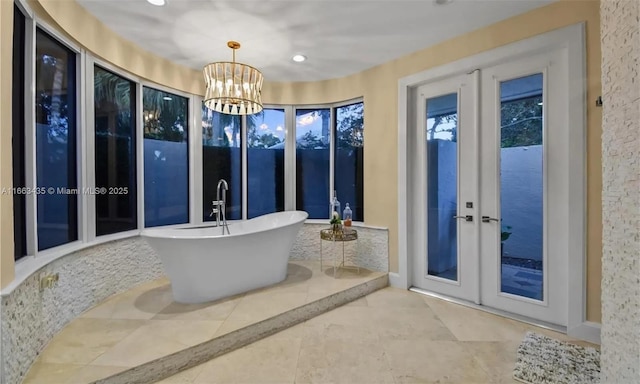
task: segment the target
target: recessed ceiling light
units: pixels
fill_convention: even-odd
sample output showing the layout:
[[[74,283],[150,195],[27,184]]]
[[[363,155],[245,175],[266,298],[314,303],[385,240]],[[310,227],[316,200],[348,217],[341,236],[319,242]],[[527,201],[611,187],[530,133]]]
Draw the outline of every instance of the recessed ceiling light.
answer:
[[[166,0],[146,0],[151,4],[157,6],[164,6],[166,4]]]
[[[306,60],[306,56],[298,54],[299,55],[294,55],[292,58],[293,61],[298,62],[302,62]]]
[[[444,5],[452,2],[454,0],[434,0],[434,3],[437,5]]]

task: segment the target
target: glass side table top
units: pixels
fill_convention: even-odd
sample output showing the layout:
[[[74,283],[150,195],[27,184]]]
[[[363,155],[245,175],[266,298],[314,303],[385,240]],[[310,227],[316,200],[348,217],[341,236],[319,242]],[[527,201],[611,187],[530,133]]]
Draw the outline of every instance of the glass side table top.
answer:
[[[322,240],[335,241],[350,241],[357,240],[358,236],[357,231],[351,227],[347,227],[343,226],[341,230],[335,231],[331,228],[325,229],[320,230],[320,236]]]

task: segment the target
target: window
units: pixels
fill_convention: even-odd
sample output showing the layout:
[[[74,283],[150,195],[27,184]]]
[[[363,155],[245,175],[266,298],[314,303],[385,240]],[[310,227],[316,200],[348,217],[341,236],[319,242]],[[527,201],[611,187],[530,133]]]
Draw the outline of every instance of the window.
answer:
[[[96,235],[102,235],[120,232],[137,228],[136,176],[136,147],[135,143],[136,99],[136,89],[134,83],[95,65],[94,76],[95,126],[95,184],[97,192],[96,197]]]
[[[203,157],[202,161],[203,171],[203,212],[205,221],[215,220],[215,215],[211,215],[212,209],[212,201],[216,200],[217,185],[220,179],[227,181],[229,189],[226,193],[226,220],[242,219],[242,166],[241,117],[215,112],[202,105],[202,130],[203,140],[202,147]]]
[[[307,211],[310,219],[329,218],[329,197],[330,177],[329,173],[330,155],[329,135],[330,115],[330,109],[296,109],[296,209]]]
[[[189,222],[189,183],[188,150],[188,98],[145,87],[143,91],[144,141],[144,197],[145,227],[185,223]]]
[[[24,188],[26,184],[25,155],[25,44],[26,18],[18,7],[14,5],[13,41],[12,88],[12,136],[13,188]],[[13,193],[14,245],[14,256],[16,260],[27,254],[26,239],[26,209],[25,194],[19,193]]]
[[[285,109],[264,109],[262,113],[247,117],[247,159],[248,175],[247,179],[248,207],[248,219],[261,215],[284,210],[284,162],[285,140]]]
[[[353,221],[364,221],[363,202],[363,157],[364,153],[363,140],[364,117],[363,112],[363,102],[337,107],[335,111],[335,129],[334,188],[343,208],[349,204],[353,214]]]
[[[36,75],[35,98],[36,138],[36,173],[37,187],[55,192],[53,193],[39,194],[37,198],[37,223],[38,249],[42,250],[74,241],[78,239],[78,209],[77,188],[76,131],[77,127],[76,108],[76,54],[40,29],[36,30]]]

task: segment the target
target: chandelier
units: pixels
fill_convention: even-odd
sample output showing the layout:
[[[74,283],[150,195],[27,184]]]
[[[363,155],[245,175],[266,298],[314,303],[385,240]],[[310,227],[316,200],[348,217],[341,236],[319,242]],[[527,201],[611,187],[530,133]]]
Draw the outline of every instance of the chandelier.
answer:
[[[206,91],[204,99],[204,103],[208,108],[221,113],[235,115],[248,115],[260,112],[263,108],[261,100],[261,91],[263,80],[263,75],[258,69],[235,61],[235,51],[240,48],[240,43],[230,40],[226,45],[233,50],[233,62],[215,62],[206,65],[203,70],[206,86]]]

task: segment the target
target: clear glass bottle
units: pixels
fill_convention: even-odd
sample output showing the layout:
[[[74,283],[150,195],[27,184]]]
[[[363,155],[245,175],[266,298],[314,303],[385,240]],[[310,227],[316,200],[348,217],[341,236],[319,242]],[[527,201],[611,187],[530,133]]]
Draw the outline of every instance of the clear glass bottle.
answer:
[[[330,218],[334,217],[333,216],[333,212],[337,212],[339,216],[341,211],[341,207],[340,203],[337,198],[337,194],[335,190],[334,189],[333,197],[330,202]]]
[[[343,224],[346,226],[351,226],[352,222],[352,211],[350,207],[349,208],[349,203],[346,203],[345,206],[342,219],[343,219]]]

